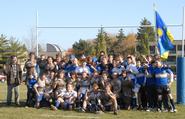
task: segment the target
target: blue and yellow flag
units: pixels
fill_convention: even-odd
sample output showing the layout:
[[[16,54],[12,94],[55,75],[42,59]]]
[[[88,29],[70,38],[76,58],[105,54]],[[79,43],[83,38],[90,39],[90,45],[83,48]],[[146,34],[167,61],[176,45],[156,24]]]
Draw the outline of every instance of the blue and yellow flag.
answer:
[[[161,58],[166,59],[167,59],[169,54],[169,50],[172,50],[174,47],[174,38],[173,36],[167,28],[167,27],[161,18],[157,11],[155,12],[156,16],[156,29],[159,40],[158,38],[158,47]]]

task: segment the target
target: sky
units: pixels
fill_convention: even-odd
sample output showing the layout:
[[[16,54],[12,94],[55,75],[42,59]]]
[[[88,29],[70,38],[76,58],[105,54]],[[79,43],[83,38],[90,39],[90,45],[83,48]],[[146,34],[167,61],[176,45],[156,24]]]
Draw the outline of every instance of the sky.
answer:
[[[162,18],[166,24],[182,24],[183,8],[185,5],[185,0],[0,0],[0,34],[4,34],[8,37],[14,37],[20,41],[24,43],[29,44],[26,39],[30,39],[35,28],[36,24],[36,14],[38,10],[38,26],[59,26],[63,27],[74,26],[98,26],[96,27],[105,26],[112,26],[135,25],[139,25],[141,20],[145,17],[154,25],[154,14],[153,3],[155,3],[157,10]],[[98,29],[39,29],[38,43],[43,44],[49,43],[53,44],[57,44],[63,49],[67,49],[72,47],[72,44],[80,39],[91,39],[95,38],[98,32]],[[182,35],[181,27],[169,27],[175,39],[181,39]],[[125,34],[137,32],[137,28],[123,28]],[[114,34],[118,33],[119,29],[103,29],[109,33]]]

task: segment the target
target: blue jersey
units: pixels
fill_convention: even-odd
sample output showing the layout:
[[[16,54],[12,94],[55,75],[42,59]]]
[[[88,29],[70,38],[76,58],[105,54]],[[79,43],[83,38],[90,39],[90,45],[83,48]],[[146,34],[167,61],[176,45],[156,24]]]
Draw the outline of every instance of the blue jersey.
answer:
[[[166,69],[170,76],[168,78],[168,83],[173,82],[174,78],[173,80],[174,77],[172,76],[174,75],[172,70],[170,69],[172,68],[166,67]]]
[[[144,86],[146,81],[145,72],[145,71],[144,67],[139,67],[138,70],[139,72],[136,76],[137,80],[137,84]]]
[[[166,85],[168,85],[168,74],[170,73],[166,68],[162,67],[160,68],[155,68],[154,71],[156,83],[157,86]]]
[[[156,81],[154,75],[154,70],[155,68],[151,65],[150,64],[147,70],[147,74],[148,73],[146,77],[146,85],[148,86],[157,84],[156,83]]]
[[[96,67],[97,71],[101,73],[104,71],[106,71],[107,68],[108,70],[108,64],[98,64]]]
[[[165,68],[169,74],[173,74],[173,72],[169,67],[165,67]]]
[[[90,64],[87,64],[87,67],[89,67],[89,70],[90,74],[94,73],[94,70]]]
[[[68,73],[72,72],[76,72],[75,71],[77,68],[78,67],[80,66],[73,65],[73,64],[65,68],[66,72],[70,72]]]
[[[33,87],[37,82],[38,81],[34,78],[32,78],[28,80],[28,88],[30,89],[34,88]]]

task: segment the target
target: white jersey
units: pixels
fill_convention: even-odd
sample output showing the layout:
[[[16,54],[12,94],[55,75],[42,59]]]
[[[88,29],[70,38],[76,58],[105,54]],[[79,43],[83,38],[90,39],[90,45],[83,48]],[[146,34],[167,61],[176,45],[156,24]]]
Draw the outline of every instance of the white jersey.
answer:
[[[125,66],[118,66],[120,67],[115,67],[110,71],[118,73],[120,75],[125,68],[123,67]]]
[[[90,100],[94,100],[95,102],[95,100],[100,98],[101,94],[100,92],[96,92],[92,91],[93,92],[90,92],[89,98]]]
[[[51,86],[46,86],[44,90],[44,93],[49,94],[53,92],[53,90]]]
[[[87,72],[89,74],[90,74],[89,67],[85,66],[86,67],[78,67],[74,70],[78,73]]]
[[[73,90],[74,91],[70,91],[70,92],[66,90],[63,96],[64,101],[68,103],[72,103],[70,99],[73,98],[77,98],[77,92]]]
[[[46,84],[44,79],[44,81],[40,80],[38,80],[38,82],[33,86],[36,87],[39,93],[44,93],[44,90],[46,85],[44,84]]]
[[[46,78],[46,83],[47,85],[51,85],[52,83],[52,79],[49,77]]]
[[[58,97],[63,97],[66,92],[66,89],[64,88],[59,88],[61,89],[57,89],[56,92],[55,92]]]

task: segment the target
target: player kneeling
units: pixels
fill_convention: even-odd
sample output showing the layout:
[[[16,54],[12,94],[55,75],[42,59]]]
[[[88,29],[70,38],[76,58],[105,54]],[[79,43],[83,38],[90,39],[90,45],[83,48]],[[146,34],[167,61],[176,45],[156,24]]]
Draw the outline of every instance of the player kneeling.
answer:
[[[94,113],[102,113],[100,112],[104,111],[103,106],[101,103],[101,94],[102,94],[100,90],[99,91],[99,87],[97,83],[94,83],[92,89],[93,87],[92,91],[91,91],[85,95],[85,97],[83,103],[83,108],[80,110],[84,112],[87,111]]]
[[[44,96],[44,91],[46,84],[46,74],[42,74],[41,78],[40,78],[36,84],[34,85],[34,89],[36,93],[36,103],[35,107],[38,108],[40,107],[40,102],[43,100]]]
[[[77,97],[77,93],[78,92],[74,91],[73,84],[72,83],[68,83],[66,87],[66,91],[61,96],[60,95],[56,101],[55,106],[52,105],[51,107],[53,110],[57,110],[60,105],[61,105],[62,108],[68,110],[72,110],[74,107],[75,102]]]
[[[116,93],[115,95],[111,90],[112,87],[111,84],[107,84],[105,88],[106,89],[104,94],[103,97],[102,101],[105,108],[105,111],[112,111],[113,110],[115,115],[119,114],[118,113],[118,106],[116,97]]]

